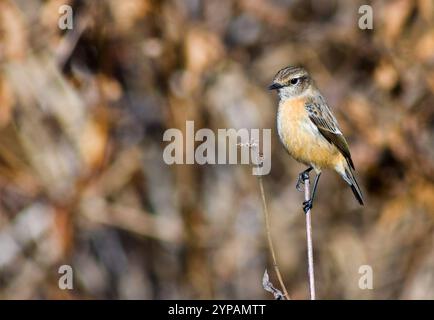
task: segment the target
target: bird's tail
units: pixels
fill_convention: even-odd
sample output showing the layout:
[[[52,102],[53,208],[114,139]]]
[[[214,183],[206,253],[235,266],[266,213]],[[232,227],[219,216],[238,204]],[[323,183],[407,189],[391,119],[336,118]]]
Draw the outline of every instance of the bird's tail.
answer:
[[[360,205],[364,205],[363,196],[361,190],[359,186],[352,170],[350,166],[346,165],[344,170],[345,174],[341,175],[344,179],[350,186],[354,194],[354,195],[360,204]]]

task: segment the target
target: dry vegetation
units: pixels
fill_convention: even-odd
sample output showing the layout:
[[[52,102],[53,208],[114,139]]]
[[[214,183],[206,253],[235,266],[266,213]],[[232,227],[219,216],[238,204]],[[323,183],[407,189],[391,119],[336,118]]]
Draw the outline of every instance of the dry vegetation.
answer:
[[[323,174],[313,212],[317,291],[318,298],[434,298],[434,4],[432,0],[373,1],[374,31],[357,29],[358,7],[367,1],[236,0],[121,0],[70,1],[64,0],[0,0],[0,298],[141,298],[271,298],[260,282],[267,266],[273,283],[277,284],[267,251],[258,186],[249,166],[166,166],[162,160],[164,129],[185,126],[185,120],[194,120],[197,128],[273,128],[272,171],[264,180],[278,260],[288,290],[294,300],[308,297],[304,218],[301,206],[303,195],[295,190],[296,176],[304,168],[288,158],[275,135],[276,97],[265,88],[277,70],[289,64],[301,64],[308,68],[329,101],[349,141],[367,205],[359,208],[350,190],[336,174]],[[57,28],[58,7],[68,2],[75,11],[75,29],[66,33]],[[59,291],[57,268],[63,264],[73,265],[75,286],[73,291]],[[360,290],[358,268],[366,263],[374,268],[374,290]]]

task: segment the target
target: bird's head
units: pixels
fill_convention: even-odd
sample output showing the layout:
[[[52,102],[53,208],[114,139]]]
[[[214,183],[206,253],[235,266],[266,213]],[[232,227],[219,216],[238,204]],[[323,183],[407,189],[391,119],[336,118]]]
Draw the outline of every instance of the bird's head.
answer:
[[[311,84],[311,79],[308,73],[304,68],[295,66],[289,66],[278,71],[274,78],[272,83],[268,87],[269,90],[277,90],[279,95],[281,99],[287,99],[296,97],[301,95],[308,89]]]

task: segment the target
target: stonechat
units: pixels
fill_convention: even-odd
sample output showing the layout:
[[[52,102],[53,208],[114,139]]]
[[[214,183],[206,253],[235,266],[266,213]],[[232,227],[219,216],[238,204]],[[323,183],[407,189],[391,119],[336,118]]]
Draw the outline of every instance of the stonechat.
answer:
[[[307,71],[301,67],[290,66],[278,71],[268,89],[277,90],[280,100],[277,115],[277,127],[280,140],[290,155],[296,160],[308,166],[306,170],[300,173],[296,188],[300,191],[300,186],[308,177],[310,171],[314,169],[316,173],[311,199],[302,203],[305,213],[312,207],[319,179],[323,169],[333,169],[349,184],[359,204],[364,205],[362,193],[353,172],[355,169],[347,142],[339,127],[337,122],[325,100]]]

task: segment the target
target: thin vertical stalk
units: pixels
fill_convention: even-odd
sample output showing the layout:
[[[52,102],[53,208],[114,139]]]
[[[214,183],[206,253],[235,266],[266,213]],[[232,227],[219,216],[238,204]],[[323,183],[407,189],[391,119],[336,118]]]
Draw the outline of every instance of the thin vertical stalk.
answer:
[[[258,175],[258,181],[260,189],[261,196],[264,216],[266,231],[266,235],[270,252],[271,254],[273,266],[284,295],[287,300],[290,300],[290,297],[285,286],[278,266],[275,252],[272,240],[271,234],[269,214],[266,202],[265,194],[262,179],[262,175]]]
[[[307,251],[308,261],[308,273],[309,283],[310,299],[315,301],[316,297],[315,286],[314,272],[313,249],[312,238],[311,215],[311,208],[305,213],[306,225]],[[310,181],[308,176],[304,182],[305,184],[305,199],[307,202],[310,198]]]

